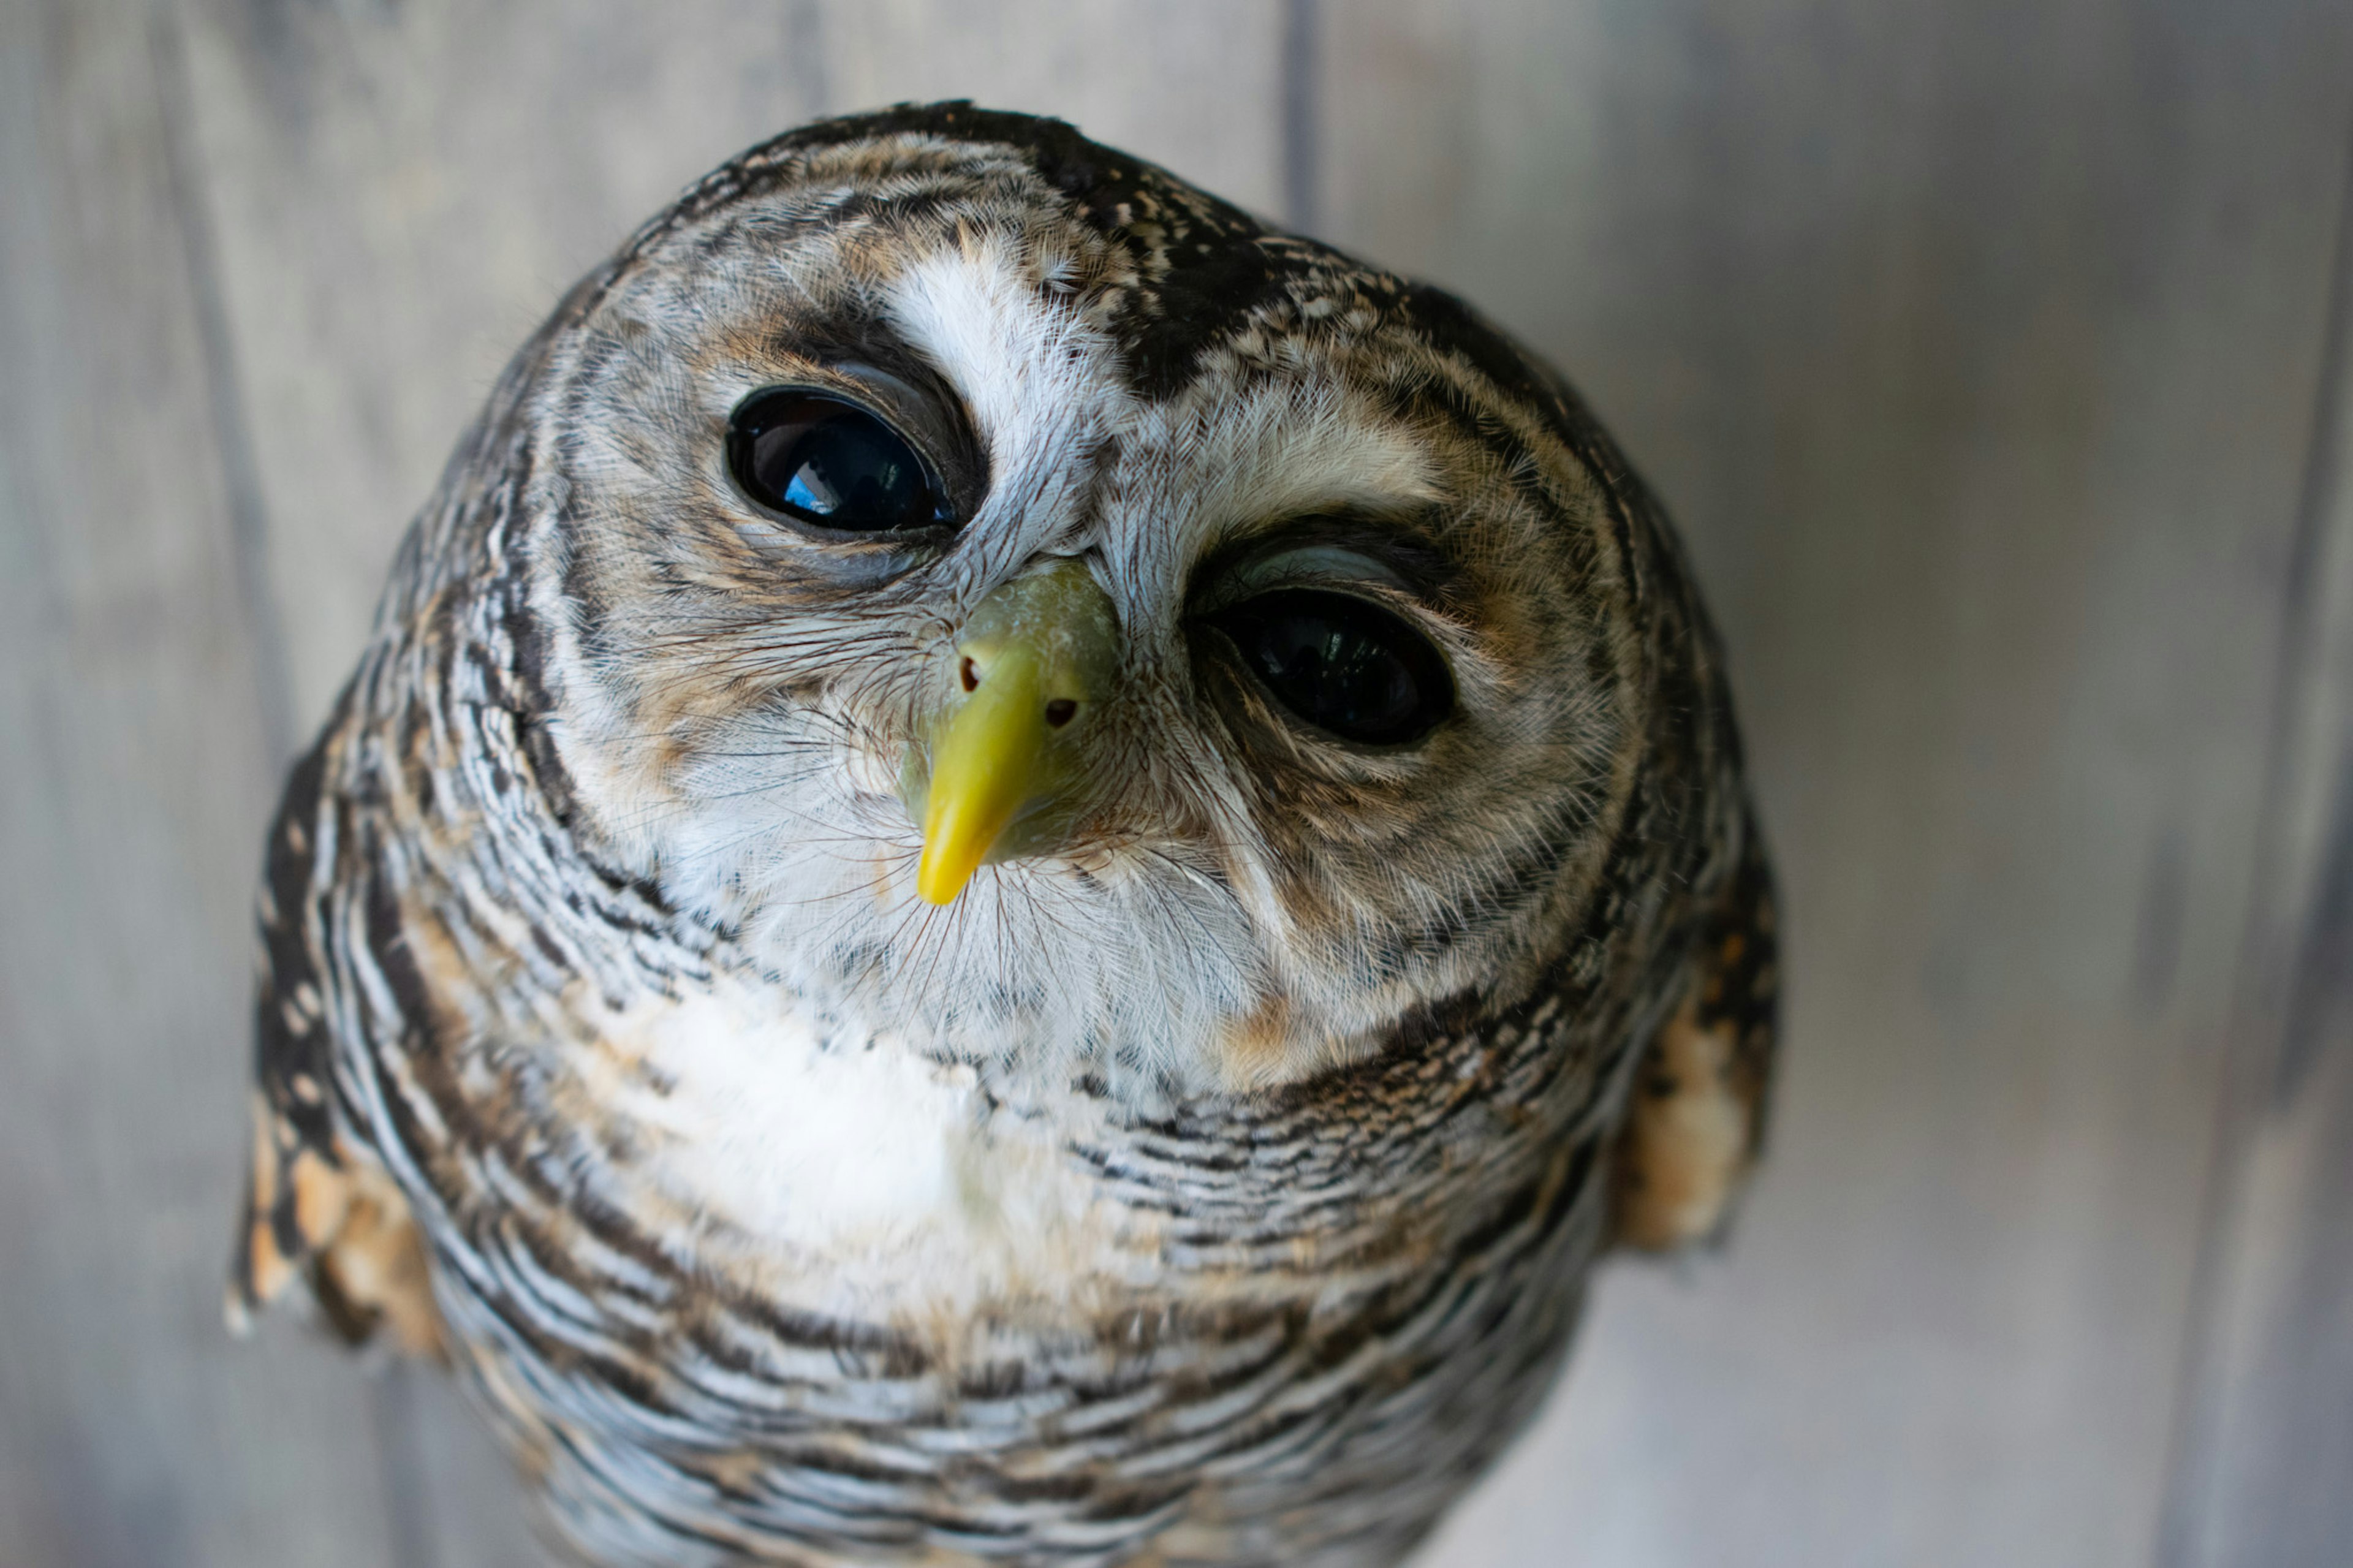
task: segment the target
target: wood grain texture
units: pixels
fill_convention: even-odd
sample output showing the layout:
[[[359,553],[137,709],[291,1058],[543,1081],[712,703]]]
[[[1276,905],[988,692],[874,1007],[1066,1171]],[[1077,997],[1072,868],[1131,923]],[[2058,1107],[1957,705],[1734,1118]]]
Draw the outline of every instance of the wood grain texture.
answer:
[[[393,543],[501,362],[569,281],[691,176],[807,115],[938,95],[1060,113],[1259,210],[1303,209],[1329,238],[1450,284],[1562,361],[1682,518],[1727,635],[1790,906],[1791,1044],[1771,1163],[1728,1255],[1679,1269],[1620,1268],[1553,1414],[1428,1557],[1437,1564],[2316,1563],[2343,1541],[2353,1093],[2343,915],[2353,594],[2346,433],[2306,484],[2353,110],[2353,14],[2345,5],[1683,0],[723,0],[304,5],[266,0],[17,0],[0,31],[0,1563],[494,1566],[534,1560],[504,1463],[438,1379],[375,1380],[283,1322],[255,1350],[219,1334],[216,1288],[238,1150],[250,878],[279,751],[316,721],[356,651]]]
[[[380,1468],[362,1385],[340,1356],[288,1322],[263,1347],[232,1343],[220,1323],[222,1215],[237,1197],[251,972],[250,885],[274,772],[223,458],[225,376],[202,321],[203,258],[192,253],[167,81],[174,54],[138,4],[27,1],[0,8],[0,1560],[14,1564],[390,1565]]]
[[[1331,6],[1324,22],[1331,237],[1456,286],[1559,358],[1668,496],[1723,618],[1791,910],[1788,1074],[1765,1181],[1725,1261],[1609,1279],[1565,1399],[1433,1555],[1433,1563],[2075,1564],[2147,1561],[2157,1533],[2264,774],[2274,661],[2344,170],[2348,21],[2341,7],[2265,6],[2258,17],[2158,5],[1528,5]]]
[[[2205,1253],[2161,1563],[2167,1568],[2302,1568],[2342,1562],[2353,1534],[2353,206],[2341,212],[2335,300],[2283,631],[2275,737],[2240,999],[2223,1089],[2220,1161],[2210,1191]]]

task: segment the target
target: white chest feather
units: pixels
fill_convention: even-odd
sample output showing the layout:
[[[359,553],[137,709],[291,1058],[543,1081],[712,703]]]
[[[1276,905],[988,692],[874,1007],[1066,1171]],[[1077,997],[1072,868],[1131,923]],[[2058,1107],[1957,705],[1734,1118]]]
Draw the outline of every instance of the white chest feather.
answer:
[[[1123,1273],[1117,1258],[1140,1238],[1065,1145],[1087,1114],[1082,1101],[1022,1112],[996,1105],[971,1068],[934,1062],[897,1037],[830,1025],[778,989],[733,984],[636,1009],[607,1025],[603,1037],[635,1069],[592,1088],[630,1137],[633,1175],[733,1239],[741,1262],[789,1285],[803,1304],[919,1312],[1035,1292],[1065,1296]]]

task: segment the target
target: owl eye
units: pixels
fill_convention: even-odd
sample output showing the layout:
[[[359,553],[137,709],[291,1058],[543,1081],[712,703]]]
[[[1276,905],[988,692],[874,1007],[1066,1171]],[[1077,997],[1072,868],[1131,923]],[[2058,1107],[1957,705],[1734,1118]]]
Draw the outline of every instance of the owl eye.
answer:
[[[755,393],[738,406],[730,419],[726,453],[734,479],[747,495],[765,508],[836,531],[866,533],[920,530],[953,520],[943,486],[912,445],[875,414],[846,399],[804,389],[779,388]]]
[[[1401,617],[1364,599],[1339,593],[1292,587],[1261,594],[1213,614],[1209,622],[1227,635],[1270,692],[1300,719],[1345,740],[1369,745],[1397,745],[1418,740],[1436,727],[1453,709],[1454,689],[1444,660],[1430,642]]]

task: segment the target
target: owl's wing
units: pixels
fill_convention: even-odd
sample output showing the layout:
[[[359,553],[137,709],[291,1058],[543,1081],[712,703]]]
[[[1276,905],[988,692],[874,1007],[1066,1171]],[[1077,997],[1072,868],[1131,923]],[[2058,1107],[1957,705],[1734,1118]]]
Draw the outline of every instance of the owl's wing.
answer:
[[[1639,1063],[1615,1163],[1615,1236],[1620,1244],[1651,1251],[1680,1247],[1718,1235],[1762,1147],[1778,1040],[1778,957],[1774,884],[1752,814],[1743,822],[1743,848],[1738,868],[1704,920],[1694,951],[1689,990]]]
[[[382,1326],[399,1350],[438,1357],[442,1344],[440,1320],[432,1301],[421,1242],[405,1199],[373,1155],[340,1133],[332,1109],[332,1052],[321,951],[327,898],[318,853],[322,837],[322,777],[331,740],[324,741],[295,768],[270,834],[258,911],[261,950],[256,1016],[256,1080],[251,1102],[252,1142],[245,1206],[231,1264],[227,1313],[233,1330],[244,1331],[254,1311],[280,1296],[298,1276],[305,1277],[328,1322],[349,1342],[358,1344]]]

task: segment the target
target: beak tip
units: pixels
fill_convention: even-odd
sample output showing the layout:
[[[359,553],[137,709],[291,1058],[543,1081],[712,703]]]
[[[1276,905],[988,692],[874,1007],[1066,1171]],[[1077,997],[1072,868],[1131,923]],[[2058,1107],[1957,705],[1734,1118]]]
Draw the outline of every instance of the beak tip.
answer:
[[[916,878],[916,889],[920,898],[934,906],[945,907],[954,903],[970,879],[975,867],[952,868],[943,863],[944,858],[935,858],[928,848],[919,863]]]

